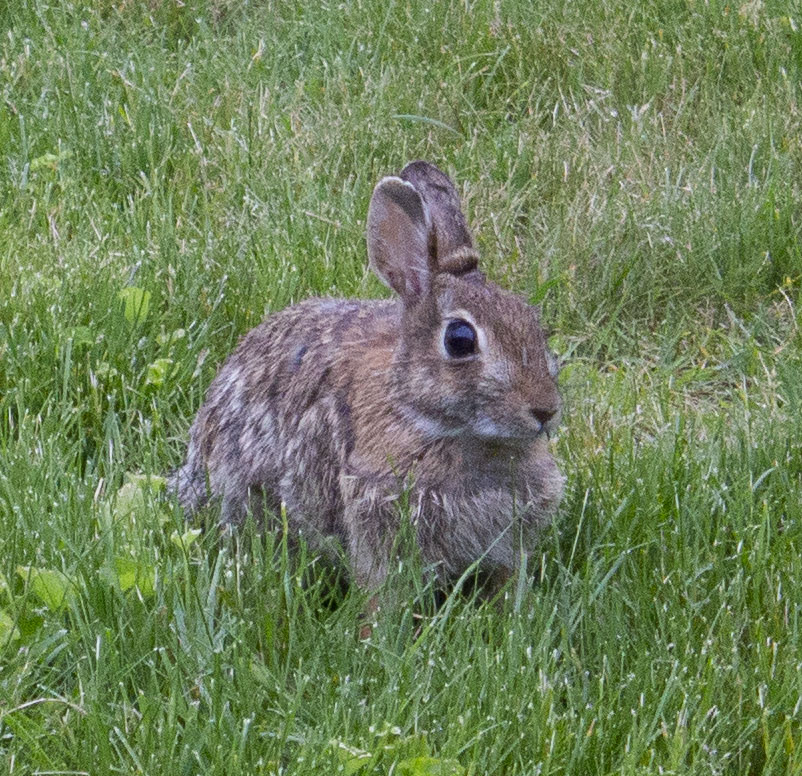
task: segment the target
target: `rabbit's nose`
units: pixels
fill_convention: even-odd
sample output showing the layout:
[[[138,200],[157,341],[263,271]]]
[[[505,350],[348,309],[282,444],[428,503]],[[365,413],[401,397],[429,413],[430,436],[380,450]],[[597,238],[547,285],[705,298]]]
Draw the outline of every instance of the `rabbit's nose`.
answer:
[[[540,408],[534,407],[530,409],[531,414],[539,421],[542,426],[545,426],[556,414],[557,410],[549,408]]]

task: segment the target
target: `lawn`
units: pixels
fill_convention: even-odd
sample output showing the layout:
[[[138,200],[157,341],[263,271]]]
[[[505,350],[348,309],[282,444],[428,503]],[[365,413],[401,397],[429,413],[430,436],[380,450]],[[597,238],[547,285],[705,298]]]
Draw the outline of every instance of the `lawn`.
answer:
[[[802,773],[802,210],[802,16],[773,0],[742,3],[596,0],[299,3],[280,0],[11,0],[0,5],[0,771],[11,774],[395,774],[402,776]],[[217,368],[240,336],[269,313],[314,294],[377,298],[389,293],[366,267],[365,216],[375,181],[419,157],[435,162],[455,178],[489,277],[539,303],[563,365],[564,420],[553,445],[567,481],[564,503],[535,560],[495,604],[475,598],[468,584],[435,607],[413,550],[390,576],[398,604],[383,611],[369,641],[358,639],[364,593],[339,581],[308,552],[292,555],[279,535],[216,529],[214,509],[190,524],[162,491],[164,475],[181,462],[191,421]]]

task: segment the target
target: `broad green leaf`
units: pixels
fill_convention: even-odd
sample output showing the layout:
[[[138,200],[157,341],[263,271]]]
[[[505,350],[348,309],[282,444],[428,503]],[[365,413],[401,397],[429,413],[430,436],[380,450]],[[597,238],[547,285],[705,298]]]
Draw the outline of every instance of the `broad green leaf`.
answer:
[[[152,385],[157,388],[161,387],[169,375],[173,364],[173,360],[169,358],[160,358],[148,365],[145,383],[147,385]]]
[[[145,508],[145,498],[143,490],[140,486],[132,483],[125,483],[118,491],[116,495],[115,506],[115,513],[117,518],[124,519],[132,515],[143,512]]]
[[[145,320],[148,312],[151,293],[147,290],[132,286],[125,287],[118,293],[118,297],[124,304],[124,315],[127,322],[133,326],[140,324]]]
[[[120,588],[123,592],[137,587],[143,596],[151,596],[155,591],[155,568],[150,564],[144,563],[129,557],[119,557],[114,560],[116,576]]]
[[[45,620],[41,615],[36,614],[32,611],[23,611],[18,613],[17,626],[20,632],[20,637],[23,642],[28,643],[34,640],[44,624]]]
[[[133,515],[144,513],[148,507],[148,503],[146,499],[146,492],[157,493],[163,490],[166,484],[166,478],[154,475],[140,474],[130,474],[126,475],[126,482],[117,492],[114,503],[115,516],[120,519],[129,518]]]
[[[170,541],[177,547],[180,549],[188,549],[202,534],[202,529],[189,529],[182,534],[179,534],[178,531],[173,531],[170,537]]]
[[[373,761],[373,755],[369,752],[356,748],[336,739],[331,739],[329,743],[336,751],[337,757],[342,767],[337,772],[350,776],[363,768]]]
[[[19,639],[21,634],[16,625],[14,618],[5,611],[0,609],[0,649],[10,643]]]
[[[46,168],[53,170],[56,169],[61,158],[61,156],[53,153],[46,153],[31,160],[30,165],[31,172]]]
[[[455,759],[442,759],[425,756],[402,760],[397,765],[397,773],[403,776],[463,776],[466,772],[465,768]]]
[[[88,326],[75,326],[70,333],[70,338],[74,348],[81,346],[94,344],[96,337],[94,332]]]
[[[30,585],[33,592],[50,611],[56,612],[65,608],[74,593],[74,583],[63,573],[54,569],[39,568],[31,566],[18,566],[16,570],[18,575]]]

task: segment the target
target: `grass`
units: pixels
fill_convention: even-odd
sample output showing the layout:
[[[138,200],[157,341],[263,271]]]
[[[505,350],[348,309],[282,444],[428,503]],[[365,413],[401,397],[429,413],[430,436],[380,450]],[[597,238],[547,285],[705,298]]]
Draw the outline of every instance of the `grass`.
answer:
[[[0,8],[0,762],[8,773],[648,774],[786,774],[802,772],[802,338],[799,330],[802,22],[784,3],[473,2],[312,4],[221,0],[32,1]],[[237,535],[199,531],[159,497],[159,477],[181,460],[188,428],[217,366],[240,336],[266,313],[313,294],[371,297],[386,293],[366,269],[363,222],[374,181],[414,158],[428,158],[457,179],[490,276],[542,303],[564,366],[565,421],[555,449],[569,482],[563,508],[529,580],[510,587],[500,609],[455,594],[434,614],[413,557],[393,575],[401,605],[383,613],[370,642],[358,641],[359,592],[333,582],[312,557],[289,558],[280,539],[248,528]]]

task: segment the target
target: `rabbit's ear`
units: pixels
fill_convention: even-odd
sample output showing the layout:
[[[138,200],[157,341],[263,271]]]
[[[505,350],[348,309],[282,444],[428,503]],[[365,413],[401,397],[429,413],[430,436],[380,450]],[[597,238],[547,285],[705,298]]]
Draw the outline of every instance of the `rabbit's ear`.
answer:
[[[457,275],[464,275],[478,269],[478,255],[476,251],[461,208],[458,192],[450,178],[437,167],[425,161],[416,161],[407,165],[400,173],[400,177],[413,185],[422,198],[430,214],[435,240],[434,261],[432,267],[434,271]]]
[[[367,239],[368,255],[372,269],[383,282],[398,293],[405,303],[411,303],[429,290],[431,277],[430,264],[430,217],[422,198],[413,186],[397,177],[384,177],[376,186],[370,202],[367,220]]]

